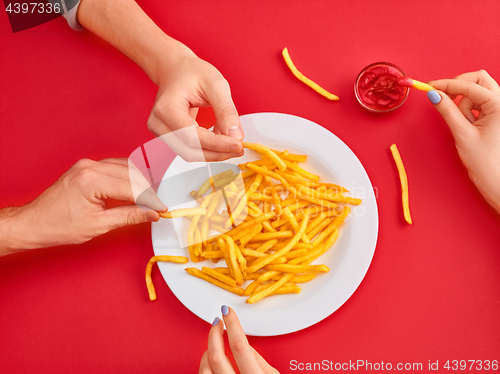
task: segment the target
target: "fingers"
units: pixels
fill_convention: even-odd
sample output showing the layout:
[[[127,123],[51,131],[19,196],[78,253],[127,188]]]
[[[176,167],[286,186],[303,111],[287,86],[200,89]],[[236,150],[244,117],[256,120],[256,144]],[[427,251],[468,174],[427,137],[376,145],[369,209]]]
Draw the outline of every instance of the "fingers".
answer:
[[[101,212],[99,217],[103,222],[103,227],[107,227],[109,231],[120,227],[133,225],[148,222],[156,222],[160,219],[159,212],[147,210],[141,208],[136,205],[125,205],[109,209],[107,209]]]
[[[257,360],[253,349],[249,344],[245,334],[234,311],[226,306],[222,306],[222,311],[224,322],[226,326],[229,343],[232,352],[239,369],[242,374],[248,374],[257,373],[262,370]]]
[[[458,107],[464,116],[472,123],[473,123],[477,120],[475,116],[472,112],[473,109],[477,109],[475,104],[468,98],[463,96],[458,105]]]
[[[100,173],[100,175],[110,177],[117,179],[118,186],[120,190],[115,191],[116,197],[110,196],[108,197],[123,201],[128,201],[143,205],[158,211],[166,211],[167,207],[163,204],[147,181],[137,168],[132,165],[128,165],[127,159],[108,159],[100,161],[95,161],[87,159],[81,159],[72,168],[82,170],[86,168],[94,170]],[[113,188],[105,185],[106,181],[111,184],[107,178],[98,182],[106,189],[99,192],[107,195],[113,192]],[[119,198],[118,196],[127,197],[125,198]],[[130,189],[131,195],[128,192]]]
[[[444,79],[442,80],[432,81],[430,84],[436,88],[450,95],[462,95],[470,99],[475,104],[479,105],[483,111],[484,115],[488,115],[500,111],[500,95],[474,82],[456,79]]]
[[[223,332],[223,323],[217,317],[214,321],[211,329],[209,333],[208,342],[207,356],[206,360],[210,368],[214,374],[231,374],[235,373],[235,372],[229,360],[225,354]],[[201,371],[201,363],[200,365],[200,373]],[[205,372],[210,373],[210,370]]]
[[[264,371],[266,373],[279,374],[279,371],[271,366],[256,350],[252,347],[253,350],[257,361],[260,366]]]
[[[199,371],[199,374],[214,374],[213,370],[210,367],[210,365],[208,361],[208,351],[205,351],[201,359]]]
[[[500,94],[500,87],[496,81],[484,70],[480,70],[480,71],[465,73],[455,77],[455,79],[472,82],[484,87],[495,93]]]
[[[232,100],[229,85],[225,79],[222,78],[216,81],[212,81],[209,86],[205,88],[205,91],[207,96],[207,100],[211,105],[214,111],[217,121],[215,127],[219,130],[221,134],[243,141],[244,135],[237,110]]]
[[[429,98],[448,125],[455,139],[460,142],[465,142],[470,137],[474,135],[478,130],[465,118],[460,110],[451,99],[444,93],[433,90],[427,93]]]
[[[148,128],[158,137],[175,131],[183,143],[183,147],[200,148],[213,151],[232,154],[241,152],[242,148],[241,141],[227,136],[214,134],[213,132],[199,126],[189,113],[189,103],[171,103],[161,109],[155,109],[148,121]],[[194,127],[197,131],[183,131],[185,128]],[[177,97],[172,100],[179,100]]]

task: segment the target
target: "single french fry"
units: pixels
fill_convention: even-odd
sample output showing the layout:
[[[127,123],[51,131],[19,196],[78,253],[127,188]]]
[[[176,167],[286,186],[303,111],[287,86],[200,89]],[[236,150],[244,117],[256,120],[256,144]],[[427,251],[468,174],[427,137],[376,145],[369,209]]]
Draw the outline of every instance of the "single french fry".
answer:
[[[202,257],[208,259],[219,258],[223,258],[224,256],[223,251],[221,250],[217,250],[213,251],[203,251],[201,254]]]
[[[160,217],[165,218],[176,218],[193,215],[203,215],[206,213],[206,209],[202,208],[187,208],[185,209],[179,209],[167,212],[161,213],[159,213]]]
[[[279,239],[288,238],[292,237],[294,233],[291,231],[274,231],[276,232],[260,233],[252,237],[249,241],[266,241],[274,239]]]
[[[237,286],[236,281],[232,278],[224,274],[209,267],[204,267],[200,270],[206,274],[213,277],[226,284],[232,287],[236,287]]]
[[[271,249],[279,241],[276,239],[272,239],[267,241],[255,249],[258,252],[264,253]],[[258,244],[260,244],[259,242]]]
[[[286,273],[311,273],[328,272],[329,268],[325,265],[300,265],[282,264],[277,265],[266,265],[265,269],[273,271],[280,271]]]
[[[287,206],[283,211],[283,212],[285,216],[288,220],[295,231],[296,231],[299,229],[299,225],[296,218],[295,217],[289,209]],[[305,232],[304,232],[300,239],[306,243],[310,243],[310,241]]]
[[[303,75],[295,66],[292,61],[288,52],[288,48],[284,48],[282,52],[285,61],[287,65],[292,72],[295,77],[308,86],[321,95],[330,100],[337,101],[339,100],[339,97],[327,91],[316,83]]]
[[[194,236],[195,243],[194,244],[194,254],[195,256],[199,256],[201,254],[202,250],[202,242],[201,238],[200,229],[197,227],[195,227]]]
[[[243,280],[243,275],[237,261],[236,248],[235,250],[236,245],[231,237],[227,235],[223,235],[224,238],[227,244],[227,248],[229,253],[229,256],[230,268],[232,268],[234,273],[233,275],[236,282],[238,286],[242,284]]]
[[[243,296],[244,291],[242,288],[236,287],[232,287],[211,276],[208,275],[198,269],[194,268],[185,268],[186,272],[191,275],[204,280],[214,285],[224,289],[240,296]]]
[[[242,142],[244,148],[250,149],[262,154],[266,156],[272,160],[274,164],[276,164],[279,170],[284,171],[287,167],[283,160],[276,155],[276,153],[271,150],[270,149],[259,144],[247,142]]]
[[[400,180],[401,184],[402,196],[402,201],[403,207],[404,217],[407,223],[412,224],[412,220],[410,214],[409,203],[408,180],[405,168],[400,154],[396,144],[392,144],[390,148],[393,157],[397,167]]]
[[[215,267],[217,268],[213,268],[213,270],[220,272],[227,275],[228,274],[230,274],[230,272],[229,268],[225,267]]]
[[[296,275],[292,278],[290,280],[291,282],[298,283],[305,283],[310,281],[316,277],[316,273],[310,273],[308,274],[304,274]],[[279,280],[280,276],[275,276],[277,277],[275,277],[271,279],[276,281]]]
[[[293,250],[285,254],[284,256],[287,260],[305,255],[308,253],[308,250],[304,249],[296,249],[298,250]]]
[[[257,279],[252,282],[246,287],[244,292],[244,296],[248,296],[252,294],[255,290],[255,289],[261,285],[261,284]]]
[[[181,256],[175,256],[160,255],[156,256],[153,256],[149,261],[146,267],[145,274],[145,279],[149,297],[152,302],[157,298],[151,275],[152,271],[153,264],[157,262],[167,262],[184,263],[188,263],[188,258]]]
[[[270,295],[287,294],[297,294],[301,293],[301,287],[299,286],[286,286],[284,285],[271,293]]]
[[[246,248],[240,248],[241,252],[244,256],[255,257],[257,258],[264,257],[268,256],[269,254]]]

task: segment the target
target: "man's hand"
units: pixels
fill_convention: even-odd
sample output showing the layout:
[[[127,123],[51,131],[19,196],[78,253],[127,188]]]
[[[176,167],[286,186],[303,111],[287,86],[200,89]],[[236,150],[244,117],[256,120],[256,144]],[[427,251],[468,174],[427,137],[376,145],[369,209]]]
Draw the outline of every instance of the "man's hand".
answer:
[[[29,204],[18,208],[7,208],[0,210],[0,255],[31,249],[61,245],[82,243],[118,227],[146,222],[158,221],[160,217],[157,211],[166,211],[166,206],[161,202],[152,189],[144,184],[145,179],[135,178],[133,183],[138,183],[142,186],[135,186],[137,190],[144,191],[140,197],[141,203],[148,207],[135,206],[127,159],[109,159],[98,161],[82,159],[75,164],[50,187]],[[132,203],[108,209],[105,202],[108,198]]]

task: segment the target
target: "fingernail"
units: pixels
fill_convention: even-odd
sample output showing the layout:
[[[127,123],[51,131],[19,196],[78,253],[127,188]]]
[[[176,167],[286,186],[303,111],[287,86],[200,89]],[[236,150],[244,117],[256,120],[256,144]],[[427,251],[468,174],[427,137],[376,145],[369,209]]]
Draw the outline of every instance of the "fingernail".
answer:
[[[212,326],[216,326],[219,322],[220,321],[219,317],[215,317],[214,322],[213,320]]]
[[[436,105],[437,104],[441,101],[441,97],[439,93],[435,90],[432,90],[427,92],[427,95],[432,104]]]
[[[228,306],[224,305],[221,308],[222,315],[225,316],[229,313],[229,311]]]
[[[243,139],[243,133],[240,127],[236,125],[233,126],[228,129],[228,135],[233,138],[235,138],[239,140]]]

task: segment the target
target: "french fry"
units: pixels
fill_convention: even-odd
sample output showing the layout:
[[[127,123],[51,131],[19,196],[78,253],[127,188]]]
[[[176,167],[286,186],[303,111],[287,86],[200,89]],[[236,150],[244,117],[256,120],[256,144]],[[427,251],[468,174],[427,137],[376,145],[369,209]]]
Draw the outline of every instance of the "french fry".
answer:
[[[161,213],[159,213],[160,217],[165,218],[177,218],[187,216],[203,215],[206,213],[206,209],[202,208],[187,208],[185,209],[179,209],[167,212]]]
[[[407,223],[412,224],[412,220],[410,214],[409,203],[408,180],[405,168],[398,149],[395,143],[390,148],[393,157],[397,167],[400,180],[401,184],[402,196],[402,201],[403,207],[404,217]]]
[[[287,65],[292,72],[295,77],[308,86],[321,95],[330,100],[337,101],[339,100],[339,97],[327,91],[316,83],[303,75],[295,66],[292,61],[289,55],[287,48],[284,48],[282,52],[285,61]]]
[[[329,268],[325,265],[303,265],[283,264],[278,265],[268,265],[265,267],[267,270],[284,272],[285,273],[311,273],[328,272]]]
[[[175,256],[160,255],[156,256],[153,256],[149,261],[146,267],[145,274],[145,279],[149,297],[152,302],[157,298],[151,275],[152,271],[153,264],[157,262],[167,262],[184,263],[188,263],[188,258],[181,256]]]

